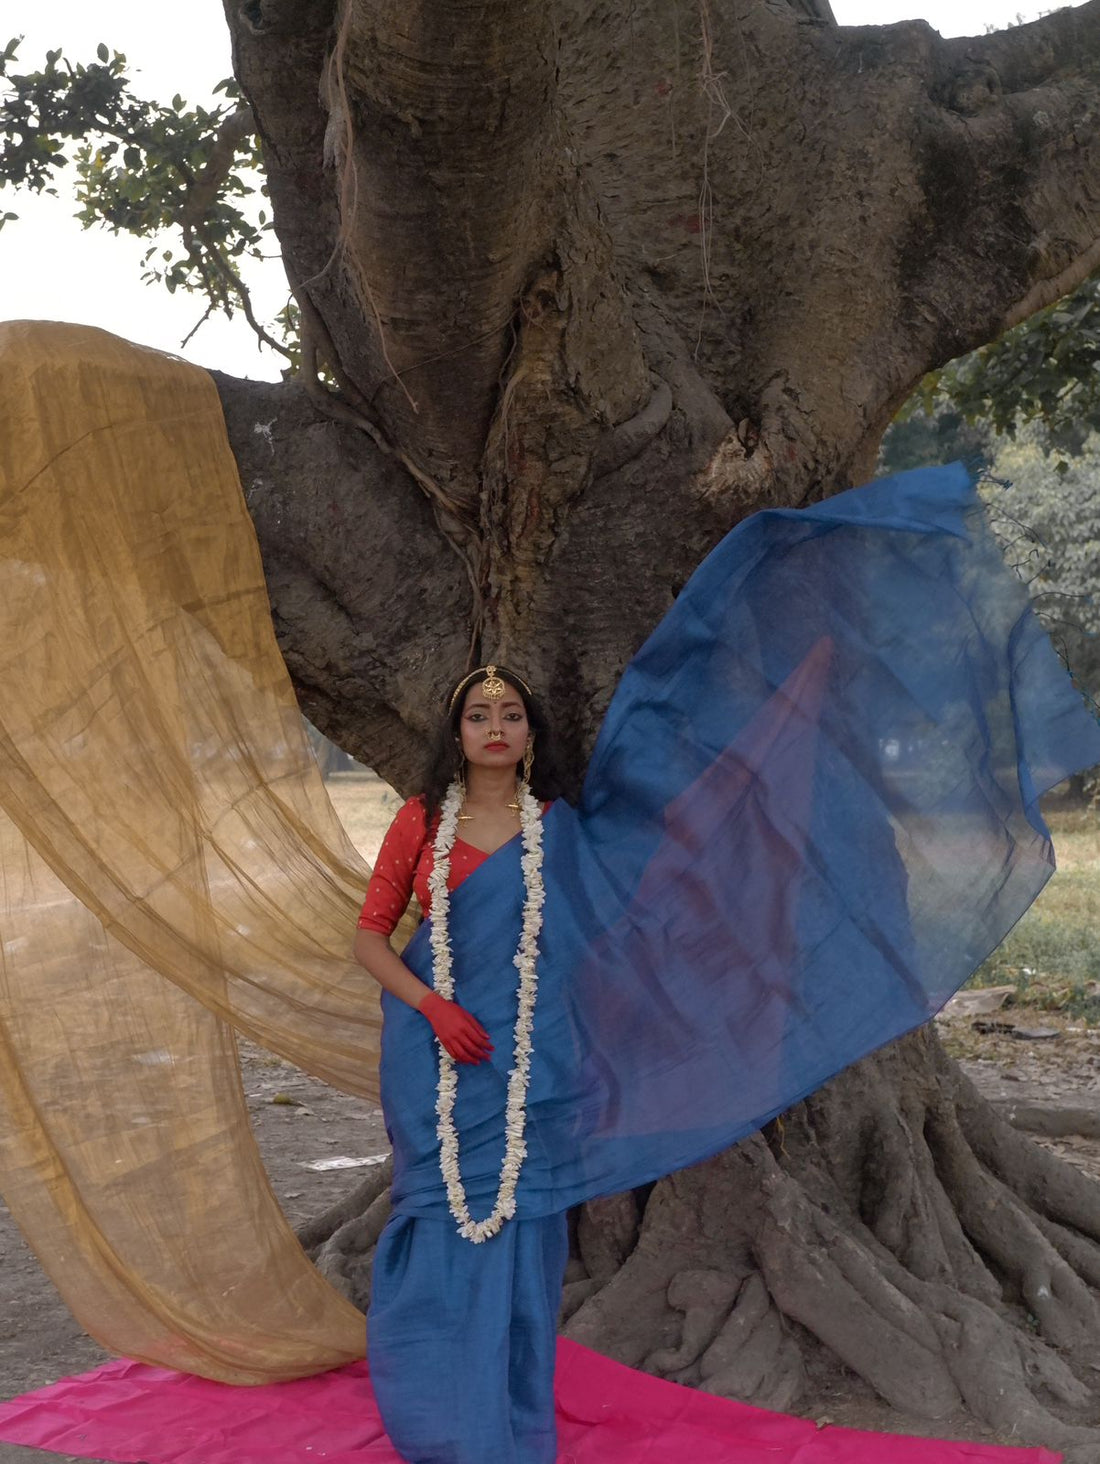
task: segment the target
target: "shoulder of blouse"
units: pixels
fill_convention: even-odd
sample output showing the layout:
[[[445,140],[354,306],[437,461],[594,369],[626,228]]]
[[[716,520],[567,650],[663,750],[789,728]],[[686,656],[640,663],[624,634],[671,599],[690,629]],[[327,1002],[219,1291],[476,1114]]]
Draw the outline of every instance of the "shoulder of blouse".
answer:
[[[416,829],[423,831],[427,824],[425,803],[423,795],[415,795],[405,801],[394,818],[393,823],[409,830]]]
[[[385,834],[375,867],[388,870],[395,859],[404,859],[419,852],[425,840],[427,830],[424,804],[422,798],[414,797],[405,801],[394,816]]]

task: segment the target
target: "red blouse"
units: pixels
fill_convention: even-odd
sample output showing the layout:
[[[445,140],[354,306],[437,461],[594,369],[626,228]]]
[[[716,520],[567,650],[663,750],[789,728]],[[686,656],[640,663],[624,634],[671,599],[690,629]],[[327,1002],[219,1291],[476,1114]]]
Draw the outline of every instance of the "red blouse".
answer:
[[[418,796],[406,801],[397,814],[383,840],[358,921],[358,927],[390,936],[415,892],[425,918],[431,913],[428,880],[434,865],[434,839],[439,820],[438,811],[429,826],[423,798]],[[489,856],[486,852],[456,837],[451,853],[448,889],[453,890]]]

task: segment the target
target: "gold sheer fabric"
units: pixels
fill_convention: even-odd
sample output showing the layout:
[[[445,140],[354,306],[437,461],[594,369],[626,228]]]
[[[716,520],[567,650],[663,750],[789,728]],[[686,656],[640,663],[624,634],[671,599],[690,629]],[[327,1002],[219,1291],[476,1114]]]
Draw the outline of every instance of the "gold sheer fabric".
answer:
[[[323,788],[274,636],[260,559],[212,380],[200,369],[93,329],[41,322],[0,325],[0,1183],[12,1213],[81,1325],[112,1351],[231,1382],[263,1382],[316,1372],[363,1354],[364,1318],[313,1269],[276,1204],[250,1133],[233,1028],[346,1091],[375,1098],[380,1016],[375,984],[349,957],[356,914],[369,871],[346,837]]]

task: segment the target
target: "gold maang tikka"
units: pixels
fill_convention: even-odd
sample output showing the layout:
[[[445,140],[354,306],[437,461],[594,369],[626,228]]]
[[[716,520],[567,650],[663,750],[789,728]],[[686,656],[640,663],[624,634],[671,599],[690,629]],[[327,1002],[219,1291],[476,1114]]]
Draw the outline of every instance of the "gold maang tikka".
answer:
[[[502,699],[506,691],[505,683],[496,673],[496,665],[488,664],[485,669],[486,674],[482,689],[482,693],[487,701],[492,702]]]
[[[452,713],[460,698],[472,684],[484,678],[486,699],[491,700],[499,700],[505,694],[505,683],[497,674],[497,669],[495,663],[476,669],[465,676],[454,689],[447,705],[447,712]],[[531,689],[524,680],[513,673],[513,679],[526,696],[531,697]]]

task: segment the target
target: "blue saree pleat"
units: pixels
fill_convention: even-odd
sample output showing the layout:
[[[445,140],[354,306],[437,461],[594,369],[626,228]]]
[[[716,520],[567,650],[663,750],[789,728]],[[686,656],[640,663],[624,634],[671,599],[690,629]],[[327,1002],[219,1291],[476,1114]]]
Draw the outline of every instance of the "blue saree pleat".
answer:
[[[394,1446],[407,1459],[426,1464],[553,1464],[556,1454],[553,1382],[557,1316],[568,1243],[565,1215],[509,1223],[496,1237],[476,1247],[458,1236],[451,1218],[395,1215],[382,1232],[374,1260],[368,1342],[372,1384],[384,1424]]]
[[[625,672],[606,717],[576,810],[559,801],[544,818],[545,908],[524,1163],[517,1210],[525,1221],[553,1215],[583,1200],[634,1186],[711,1155],[759,1127],[852,1062],[927,1020],[997,945],[1049,878],[1054,857],[1037,798],[1069,774],[1100,761],[1100,728],[1085,707],[991,536],[970,474],[959,464],[880,481],[808,509],[761,512],[734,529],[705,560]],[[518,838],[490,858],[453,893],[451,923],[457,998],[487,1026],[496,1049],[491,1062],[461,1072],[456,1112],[463,1174],[475,1218],[492,1206],[503,1148],[503,1113],[516,1000],[513,962],[524,890]],[[400,1002],[385,999],[382,1093],[395,1151],[394,1207],[399,1216],[446,1217],[435,1130],[436,1057],[429,1026]],[[409,967],[430,984],[432,952],[423,926],[404,953]]]

